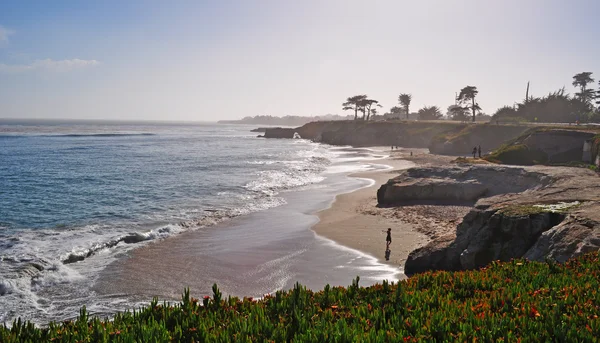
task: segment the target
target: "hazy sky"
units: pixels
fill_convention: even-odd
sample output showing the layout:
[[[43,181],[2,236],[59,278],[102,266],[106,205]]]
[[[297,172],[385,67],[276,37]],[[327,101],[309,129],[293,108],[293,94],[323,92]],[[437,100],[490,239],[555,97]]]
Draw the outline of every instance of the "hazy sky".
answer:
[[[347,96],[364,93],[381,102],[386,110],[395,105],[400,92],[412,93],[414,110],[424,105],[439,105],[443,110],[454,101],[455,92],[467,85],[476,85],[480,92],[478,101],[485,113],[492,113],[500,106],[523,99],[527,81],[531,80],[531,94],[540,96],[564,86],[572,93],[572,75],[582,71],[591,71],[600,79],[600,0],[379,0],[365,1],[343,0],[137,1],[0,1],[0,118],[150,119],[155,120],[220,120],[260,114],[281,115],[316,115],[328,113],[342,114],[341,104]]]

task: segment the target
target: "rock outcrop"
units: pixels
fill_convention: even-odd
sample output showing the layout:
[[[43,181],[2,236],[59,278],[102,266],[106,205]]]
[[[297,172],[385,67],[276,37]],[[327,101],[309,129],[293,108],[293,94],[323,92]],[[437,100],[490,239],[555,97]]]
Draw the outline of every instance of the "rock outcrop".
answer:
[[[593,132],[588,132],[584,130],[573,130],[541,128],[535,128],[527,131],[520,136],[508,142],[485,158],[490,161],[498,163],[524,165],[547,164],[565,164],[571,162],[582,162],[584,159],[584,146],[587,141],[591,141],[596,134]],[[587,162],[592,162],[591,151],[588,150],[586,158]]]
[[[519,140],[519,143],[525,144],[531,149],[536,149],[546,154],[549,163],[567,163],[573,161],[582,161],[584,143],[595,136],[595,133],[582,131],[570,130],[562,130],[555,129],[551,130],[537,130]]]
[[[498,194],[522,192],[533,187],[540,187],[550,180],[543,174],[527,171],[522,168],[505,167],[492,165],[466,167],[452,166],[420,168],[412,168],[381,186],[377,193],[378,203],[382,205],[389,205],[408,202],[427,202],[432,201],[438,203],[474,203],[480,198]]]
[[[278,127],[276,128],[267,128],[265,129],[265,133],[263,137],[268,138],[283,138],[292,139],[296,131],[292,128],[282,128]]]
[[[570,257],[598,250],[600,246],[600,223],[587,219],[570,216],[558,225],[542,233],[535,243],[522,257],[532,260],[540,260],[549,258],[562,263],[567,261]]]
[[[259,132],[263,133],[266,132],[267,128],[265,127],[260,127],[250,130],[252,132]]]
[[[405,202],[435,202],[472,201],[474,206],[457,227],[455,235],[443,236],[412,252],[406,261],[405,273],[409,275],[430,270],[463,270],[479,268],[497,260],[505,261],[522,257],[540,261],[550,258],[560,262],[583,253],[600,250],[600,186],[595,172],[580,168],[554,167],[519,167],[478,165],[467,167],[448,166],[410,169],[381,187],[378,192],[378,199],[381,205],[401,204]],[[439,191],[436,185],[443,185]]]

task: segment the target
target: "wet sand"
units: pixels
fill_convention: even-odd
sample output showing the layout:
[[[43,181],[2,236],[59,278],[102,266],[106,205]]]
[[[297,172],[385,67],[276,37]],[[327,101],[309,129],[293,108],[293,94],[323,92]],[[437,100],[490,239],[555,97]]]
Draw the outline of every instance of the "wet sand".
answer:
[[[285,200],[285,205],[235,218],[214,226],[186,232],[132,251],[103,270],[93,289],[99,297],[120,299],[127,297],[126,309],[136,302],[143,303],[153,297],[176,300],[186,286],[194,296],[211,294],[211,285],[216,282],[224,293],[230,295],[258,297],[276,290],[292,288],[297,281],[312,289],[322,289],[326,284],[348,286],[357,275],[361,277],[361,285],[370,285],[386,279],[392,281],[404,278],[403,267],[408,254],[414,249],[427,243],[433,234],[455,228],[448,218],[457,217],[463,209],[454,210],[450,207],[407,206],[383,208],[377,208],[376,191],[379,186],[405,169],[418,165],[443,163],[437,156],[415,151],[414,162],[407,161],[402,151],[394,151],[389,158],[360,162],[369,164],[377,170],[354,174],[350,177],[343,173],[330,175],[324,182],[310,186],[303,190],[281,193]],[[387,263],[384,258],[386,234],[383,230],[392,227],[391,259]],[[391,153],[384,148],[374,148],[383,155]]]
[[[377,207],[376,193],[378,188],[403,170],[414,166],[437,165],[449,163],[452,158],[428,154],[426,149],[402,149],[393,151],[388,159],[378,161],[378,163],[389,165],[392,169],[358,173],[350,176],[370,179],[374,181],[372,185],[349,193],[338,195],[331,207],[318,213],[319,222],[312,227],[315,232],[348,247],[362,251],[377,258],[380,262],[385,262],[386,229],[391,227],[392,231],[391,257],[387,263],[398,267],[402,270],[409,253],[413,250],[426,244],[429,240],[438,236],[452,233],[462,218],[468,211],[470,207],[464,206],[415,205],[381,208]],[[389,148],[378,148],[385,152],[390,153]],[[409,156],[412,150],[413,156]]]
[[[322,289],[326,284],[348,286],[357,275],[361,277],[360,285],[370,285],[386,279],[392,281],[404,278],[398,266],[382,263],[369,254],[346,247],[316,234],[310,229],[318,220],[315,213],[329,206],[337,195],[370,185],[370,180],[351,178],[342,173],[329,176],[324,182],[310,186],[303,190],[281,193],[286,201],[285,205],[231,219],[215,226],[186,232],[134,250],[125,257],[107,266],[94,286],[94,290],[99,295],[107,297],[125,295],[130,299],[129,306],[138,301],[142,303],[155,296],[161,299],[178,299],[184,288],[188,286],[195,297],[211,294],[212,283],[217,283],[223,293],[229,295],[258,297],[281,289],[290,289],[297,281],[312,289]],[[373,167],[382,168],[380,160],[373,161]]]

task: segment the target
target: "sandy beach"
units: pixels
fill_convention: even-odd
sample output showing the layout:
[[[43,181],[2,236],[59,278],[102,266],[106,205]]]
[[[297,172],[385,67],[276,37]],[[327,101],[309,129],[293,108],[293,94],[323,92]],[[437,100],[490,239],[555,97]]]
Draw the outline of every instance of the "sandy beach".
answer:
[[[395,207],[377,207],[376,193],[378,188],[403,170],[415,166],[438,165],[450,163],[452,157],[428,154],[427,149],[401,149],[392,151],[388,159],[373,162],[388,165],[390,169],[353,174],[352,177],[373,179],[373,185],[349,193],[338,195],[331,207],[318,213],[319,222],[312,227],[315,232],[348,247],[359,250],[378,258],[381,262],[385,262],[386,228],[392,228],[391,256],[387,263],[398,266],[402,269],[409,253],[416,248],[425,244],[435,237],[452,233],[458,223],[469,210],[469,206],[406,205]],[[374,148],[386,153],[390,153],[389,147]]]

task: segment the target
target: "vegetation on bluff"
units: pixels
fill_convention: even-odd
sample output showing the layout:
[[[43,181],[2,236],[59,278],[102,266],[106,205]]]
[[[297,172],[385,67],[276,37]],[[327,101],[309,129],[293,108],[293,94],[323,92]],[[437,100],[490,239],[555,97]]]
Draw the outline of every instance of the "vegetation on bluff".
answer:
[[[559,123],[600,122],[600,90],[595,90],[591,87],[595,81],[591,72],[582,72],[573,76],[572,84],[578,91],[572,96],[567,93],[564,87],[557,91],[541,97],[531,96],[529,90],[530,83],[528,81],[525,95],[525,99],[512,105],[500,107],[492,117],[485,115],[476,100],[479,91],[476,86],[467,86],[462,88],[456,96],[454,105],[448,106],[447,119],[462,121],[470,120],[475,122],[477,118],[486,118],[498,123],[517,123],[528,122]],[[348,98],[342,105],[343,110],[352,110],[354,114],[354,120],[375,120],[406,119],[431,120],[444,119],[437,106],[426,106],[417,113],[410,113],[409,108],[412,98],[411,94],[404,93],[399,95],[398,100],[400,106],[394,106],[386,113],[378,117],[370,110],[373,104],[381,107],[378,101],[370,99],[365,95],[356,95]],[[358,112],[362,112],[362,118],[358,118]]]
[[[548,158],[544,152],[536,149],[530,149],[526,144],[521,144],[509,145],[507,144],[492,152],[491,154],[484,157],[487,160],[491,162],[514,165],[526,165],[545,164]]]
[[[298,284],[288,292],[280,291],[261,300],[230,298],[224,299],[217,287],[213,287],[214,294],[200,301],[191,297],[186,290],[181,303],[173,305],[153,301],[149,306],[136,311],[116,315],[112,321],[90,318],[84,308],[77,320],[51,324],[46,328],[37,328],[33,324],[17,321],[10,327],[0,327],[0,342],[46,341],[63,342],[160,342],[179,341],[183,342],[268,341],[320,342],[475,341],[593,341],[600,337],[600,263],[598,253],[591,253],[571,260],[561,265],[550,261],[543,263],[514,260],[506,263],[494,262],[482,270],[458,272],[430,272],[417,275],[397,284],[384,283],[365,288],[358,286],[358,278],[347,288],[326,286],[323,291],[313,292]]]

